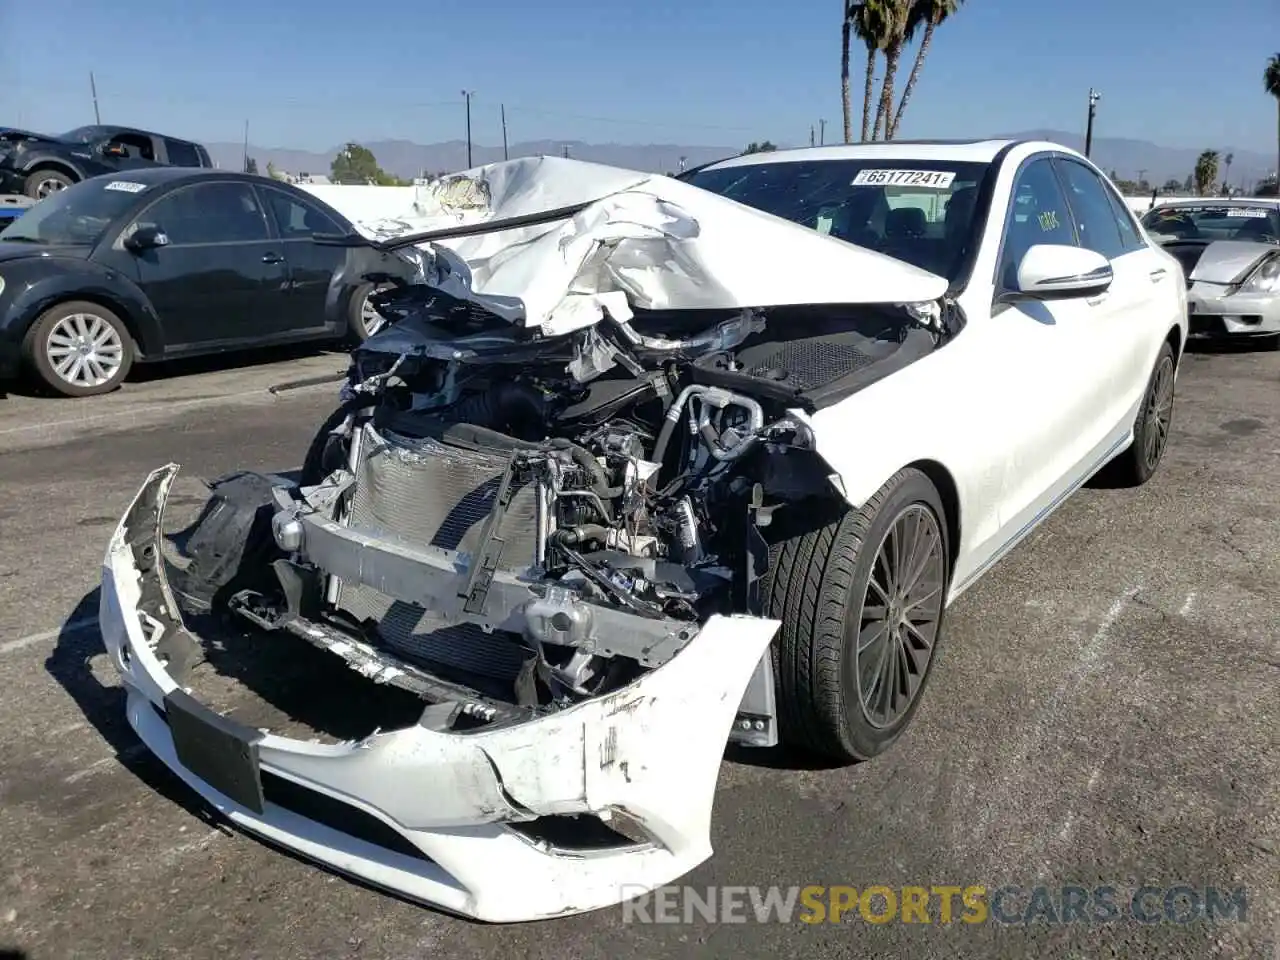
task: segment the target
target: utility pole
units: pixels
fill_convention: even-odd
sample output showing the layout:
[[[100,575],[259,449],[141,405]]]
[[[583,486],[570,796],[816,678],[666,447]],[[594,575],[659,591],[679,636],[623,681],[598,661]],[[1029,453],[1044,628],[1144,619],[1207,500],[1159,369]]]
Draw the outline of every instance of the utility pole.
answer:
[[[826,119],[819,119],[819,145],[825,145],[825,129]]]
[[[1097,104],[1101,97],[1101,93],[1097,92],[1091,88],[1089,92],[1089,103],[1085,145],[1084,153],[1086,157],[1090,157],[1092,145],[1094,124]]]
[[[503,103],[500,107],[503,144],[503,153],[504,161],[509,159],[508,150],[507,129],[505,117],[505,106]]]
[[[472,166],[471,110],[471,101],[474,91],[462,90],[461,93],[464,98],[466,113],[466,137],[467,167],[469,170]]]
[[[569,149],[569,145],[567,143],[562,146],[563,157],[567,159],[570,157]]]
[[[811,123],[810,130],[809,145],[811,147],[815,146],[815,128]]]
[[[248,138],[249,122],[246,118],[244,125],[243,149],[242,168],[242,172],[248,172],[248,162],[249,158],[248,149]]]
[[[90,80],[92,97],[95,116],[95,123],[100,125],[101,121],[100,118],[98,98],[96,88],[96,83],[94,75],[90,70]]]

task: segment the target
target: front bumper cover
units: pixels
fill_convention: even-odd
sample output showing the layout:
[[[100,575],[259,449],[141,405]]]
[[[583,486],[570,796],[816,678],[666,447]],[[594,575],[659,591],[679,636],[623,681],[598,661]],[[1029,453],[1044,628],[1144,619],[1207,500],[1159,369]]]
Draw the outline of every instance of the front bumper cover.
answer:
[[[109,542],[104,564],[99,618],[107,650],[126,687],[128,721],[153,753],[231,822],[290,850],[412,899],[480,920],[510,922],[583,912],[617,903],[676,879],[711,855],[709,828],[719,765],[738,704],[779,623],[752,617],[713,617],[676,657],[619,691],[525,723],[461,734],[439,732],[420,726],[372,735],[354,743],[317,744],[250,730],[199,707],[168,671],[189,639],[163,570],[160,540],[163,508],[178,468],[172,464],[153,472],[142,486]],[[263,798],[263,775],[341,803],[382,824],[408,843],[408,853],[354,836]],[[649,841],[608,849],[564,849],[512,829],[511,824],[577,814],[625,817]],[[209,776],[215,767],[228,776]]]

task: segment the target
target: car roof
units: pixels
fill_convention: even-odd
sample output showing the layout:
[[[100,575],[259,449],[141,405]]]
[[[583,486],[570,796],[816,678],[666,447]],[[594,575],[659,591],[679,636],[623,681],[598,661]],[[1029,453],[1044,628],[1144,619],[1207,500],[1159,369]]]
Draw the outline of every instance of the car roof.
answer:
[[[968,163],[991,163],[1010,148],[1021,147],[1028,153],[1044,150],[1079,156],[1077,152],[1061,144],[1045,141],[1027,141],[994,138],[963,140],[904,140],[796,148],[741,155],[708,164],[698,169],[713,170],[770,163],[834,161],[838,160],[921,161]]]
[[[260,175],[212,168],[159,165],[151,167],[122,170],[100,175],[92,179],[99,180],[109,178],[147,184],[151,186],[180,181],[195,181],[208,179],[250,181],[254,182],[266,179]],[[289,185],[278,182],[282,187]]]

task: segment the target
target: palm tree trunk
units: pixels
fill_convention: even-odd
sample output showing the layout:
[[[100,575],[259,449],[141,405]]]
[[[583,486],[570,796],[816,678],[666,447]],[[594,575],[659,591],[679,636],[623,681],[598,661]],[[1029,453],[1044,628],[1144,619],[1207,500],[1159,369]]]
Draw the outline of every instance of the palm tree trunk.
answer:
[[[896,137],[904,112],[913,92],[927,55],[929,51],[932,37],[937,24],[936,20],[930,19],[925,28],[919,49],[891,126],[889,139]]]
[[[1277,158],[1276,181],[1277,191],[1276,196],[1280,198],[1280,95],[1277,98]]]
[[[890,128],[892,108],[894,96],[894,81],[902,47],[896,43],[886,49],[885,54],[886,63],[884,79],[882,85],[880,104],[877,113],[877,133],[882,132],[886,141],[890,139]]]
[[[874,76],[876,52],[875,47],[868,47],[867,52],[865,78],[861,135],[861,142],[866,142],[870,139],[871,108],[874,86]]]
[[[844,142],[849,144],[852,134],[849,72],[850,58],[851,27],[846,4],[841,34],[841,88]]]

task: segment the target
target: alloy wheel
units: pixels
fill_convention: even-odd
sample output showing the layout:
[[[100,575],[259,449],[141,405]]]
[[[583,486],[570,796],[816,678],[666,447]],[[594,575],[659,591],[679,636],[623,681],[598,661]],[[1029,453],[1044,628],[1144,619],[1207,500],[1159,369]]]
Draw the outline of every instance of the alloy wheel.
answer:
[[[51,177],[38,181],[36,188],[36,199],[43,199],[65,188],[66,185],[59,179]]]
[[[113,325],[100,316],[86,313],[73,313],[58,321],[48,335],[45,345],[46,356],[55,375],[68,384],[80,388],[100,386],[117,376],[124,362],[124,345],[121,337]]]
[[[943,607],[946,572],[942,533],[935,513],[919,502],[906,508],[897,516],[878,547],[864,595],[856,653],[858,692],[861,708],[868,722],[877,729],[891,726],[907,711],[917,696],[934,652]]]
[[[1143,442],[1143,453],[1147,470],[1153,470],[1160,461],[1166,445],[1171,424],[1174,392],[1174,368],[1172,358],[1164,357],[1155,372],[1147,401]]]
[[[387,325],[387,321],[374,307],[371,301],[373,295],[384,290],[386,286],[378,286],[371,289],[365,296],[361,304],[360,313],[362,324],[367,338],[372,336],[379,332]]]

